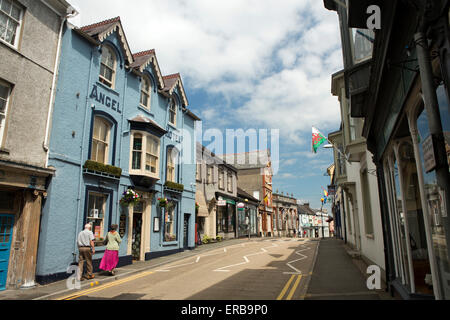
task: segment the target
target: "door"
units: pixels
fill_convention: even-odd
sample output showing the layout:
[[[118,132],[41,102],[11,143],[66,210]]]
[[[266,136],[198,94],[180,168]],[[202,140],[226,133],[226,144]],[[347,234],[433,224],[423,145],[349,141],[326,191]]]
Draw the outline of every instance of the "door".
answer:
[[[6,289],[6,285],[8,270],[8,266],[10,254],[11,243],[14,221],[14,216],[10,215],[0,214],[0,291]]]
[[[133,260],[139,261],[141,258],[141,254],[142,232],[142,213],[140,212],[133,212],[133,220],[132,241],[132,254]]]
[[[184,224],[183,235],[184,233],[183,241],[183,245],[184,249],[188,249],[188,243],[189,237],[188,239],[189,229],[189,224],[190,214],[185,214],[184,217]]]

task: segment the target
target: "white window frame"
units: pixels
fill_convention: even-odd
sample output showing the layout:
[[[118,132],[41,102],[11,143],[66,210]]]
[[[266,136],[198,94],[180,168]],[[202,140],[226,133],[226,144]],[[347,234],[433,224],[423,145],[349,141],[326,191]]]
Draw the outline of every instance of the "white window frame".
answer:
[[[172,97],[170,98],[169,111],[169,123],[173,125],[174,126],[176,126],[177,120],[177,105],[176,101],[174,97]],[[171,115],[173,114],[174,121],[172,123],[171,119]]]
[[[102,237],[103,240],[106,235],[104,231],[105,222],[106,210],[106,206],[108,198],[108,194],[98,193],[99,192],[88,191],[88,205],[87,203],[88,210],[86,219],[86,223],[90,223],[92,227],[91,229],[94,234],[95,240],[95,241],[99,241]],[[90,211],[92,208],[90,208],[90,198],[92,197],[103,198],[103,201],[102,208],[93,208],[94,209],[101,210],[102,214],[101,218],[99,217],[96,218],[92,216],[91,215]],[[95,229],[93,223],[93,222],[97,221],[100,221],[100,235],[97,237],[95,237]],[[94,199],[94,207],[95,207],[96,202]],[[100,215],[100,212],[97,213]],[[98,244],[101,245],[103,244]]]
[[[1,100],[5,102],[5,107],[3,112],[0,112],[0,149],[3,145],[3,140],[6,126],[6,122],[9,108],[10,100],[12,89],[12,85],[4,81],[0,80],[0,85],[1,85],[7,88],[7,94],[6,98],[0,97]]]
[[[116,88],[115,87],[115,82],[117,66],[117,56],[114,50],[111,46],[107,45],[104,45],[102,49],[102,54],[100,60],[100,66],[99,81],[112,89]],[[113,59],[113,65],[112,67],[107,65],[103,62],[103,57],[105,53],[105,51],[110,51]],[[102,66],[112,71],[111,80],[106,78],[102,73]]]
[[[225,188],[224,183],[224,179],[225,171],[223,169],[219,169],[218,176],[218,185],[219,189],[224,190]]]
[[[142,131],[132,130],[130,137],[130,161],[129,166],[130,174],[135,175],[147,176],[158,179],[159,178],[160,164],[160,150],[161,142],[159,138],[151,134]],[[133,166],[133,153],[134,139],[135,135],[140,135],[142,138],[142,147],[140,151],[141,152],[140,167],[139,169],[133,169],[132,164]],[[156,157],[156,169],[154,173],[146,169],[147,161],[147,154]],[[147,139],[153,139],[157,144],[157,150],[156,154],[147,151]]]
[[[175,182],[177,182],[175,178],[176,174],[176,168],[177,150],[173,147],[172,147],[168,149],[167,156],[167,166],[166,171],[167,169],[167,174],[166,181]]]
[[[23,20],[24,8],[19,5],[16,1],[6,0],[0,0],[0,11],[1,11],[0,15],[4,14],[7,18],[7,24],[8,26],[10,20],[12,20],[16,23],[18,24],[15,31],[15,36],[13,44],[9,42],[4,39],[3,35],[0,34],[0,41],[4,43],[17,49],[18,47],[19,41],[21,37],[22,28]],[[10,15],[11,11],[8,13],[4,12],[1,8],[3,4],[3,2],[10,2],[12,6],[11,8],[15,7],[16,8],[20,10],[19,16],[19,20],[18,20]],[[5,34],[7,29],[8,28],[5,28]]]
[[[227,175],[227,191],[229,192],[233,192],[233,184],[232,179],[233,181],[232,175],[233,174],[229,173]]]
[[[111,131],[112,127],[111,123],[107,120],[100,116],[95,116],[94,119],[93,129],[92,136],[92,143],[90,160],[92,160],[100,163],[107,164],[109,163],[109,152],[111,136]],[[95,131],[96,123],[98,123],[99,122],[103,122],[101,123],[106,124],[107,128],[106,141],[101,140],[100,137],[96,138],[95,135]],[[105,151],[104,158],[104,162],[100,162],[98,159],[98,147],[94,156],[94,142],[97,141],[97,147],[99,143],[101,143],[105,145],[104,153]]]
[[[140,100],[140,105],[146,109],[150,110],[151,108],[151,100],[152,84],[150,78],[147,76],[143,76],[142,79],[141,83]],[[147,102],[146,104],[142,102],[144,94],[145,95],[147,96]],[[145,83],[149,84],[148,85],[148,91],[145,90]]]
[[[145,137],[145,155],[144,164],[145,162],[144,170],[145,172],[149,172],[151,174],[157,174],[158,172],[159,153],[160,141],[155,137],[151,135],[147,134]],[[156,151],[152,152],[149,147],[149,140],[152,140],[157,145],[156,147]],[[148,159],[150,158],[150,159],[154,158],[155,160],[154,169],[155,167],[155,172],[152,172],[151,168],[153,168],[152,162],[150,161],[149,163]],[[150,170],[147,169],[147,166],[149,166]]]

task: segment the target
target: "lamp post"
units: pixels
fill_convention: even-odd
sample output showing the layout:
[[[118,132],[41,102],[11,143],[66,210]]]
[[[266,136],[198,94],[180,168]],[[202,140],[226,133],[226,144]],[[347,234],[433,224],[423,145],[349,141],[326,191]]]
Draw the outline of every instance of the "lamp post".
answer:
[[[321,204],[322,202],[321,207],[320,213],[321,217],[322,229],[322,238],[324,238],[324,230],[323,215],[322,211],[324,202],[324,198],[321,198]]]

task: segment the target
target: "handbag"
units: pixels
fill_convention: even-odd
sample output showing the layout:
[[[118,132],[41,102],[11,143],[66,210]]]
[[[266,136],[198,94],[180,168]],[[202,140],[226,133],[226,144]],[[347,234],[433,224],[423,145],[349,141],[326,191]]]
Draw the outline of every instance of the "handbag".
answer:
[[[104,242],[103,240],[103,245],[107,245],[108,243],[108,237],[109,231],[105,237]]]

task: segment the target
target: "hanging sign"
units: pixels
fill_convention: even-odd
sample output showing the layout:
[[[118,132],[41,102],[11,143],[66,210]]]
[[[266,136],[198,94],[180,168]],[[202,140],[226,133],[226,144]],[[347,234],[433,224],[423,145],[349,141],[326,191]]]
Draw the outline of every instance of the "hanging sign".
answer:
[[[217,202],[217,206],[226,206],[227,203],[226,200],[218,200]]]
[[[430,135],[423,141],[422,146],[424,157],[424,164],[426,173],[433,171],[436,167],[436,162],[434,148],[433,142],[432,135]]]

